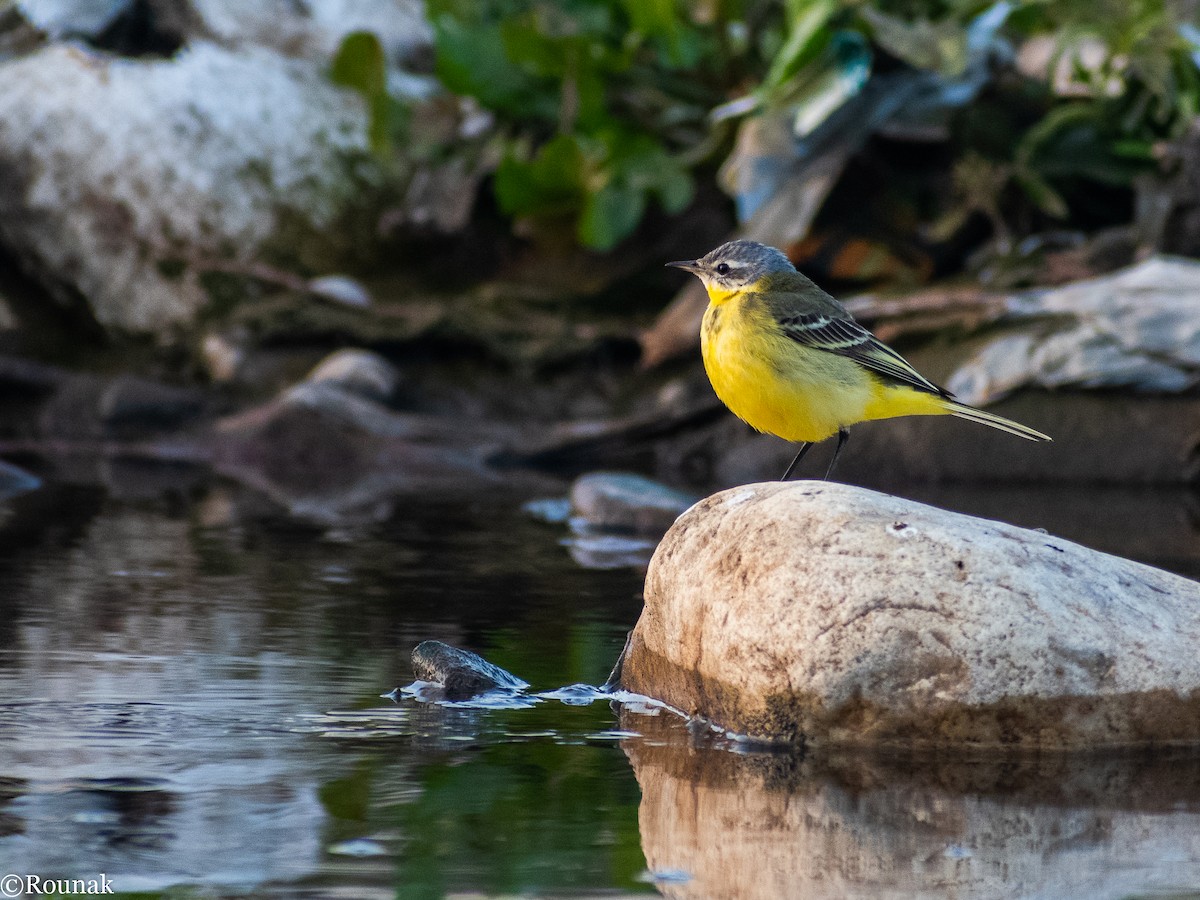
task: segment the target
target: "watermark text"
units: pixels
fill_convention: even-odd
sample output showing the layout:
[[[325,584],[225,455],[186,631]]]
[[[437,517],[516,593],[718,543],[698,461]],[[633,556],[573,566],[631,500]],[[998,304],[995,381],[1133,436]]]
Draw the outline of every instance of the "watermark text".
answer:
[[[47,878],[37,875],[10,873],[0,877],[0,896],[7,898],[30,896],[64,896],[110,894],[114,893],[112,882],[102,872],[96,878]]]

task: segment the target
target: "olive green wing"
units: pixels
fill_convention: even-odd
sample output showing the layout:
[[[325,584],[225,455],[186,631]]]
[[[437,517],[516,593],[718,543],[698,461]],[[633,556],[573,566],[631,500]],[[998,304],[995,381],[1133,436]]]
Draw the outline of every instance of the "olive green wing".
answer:
[[[924,378],[900,355],[877,339],[866,329],[851,319],[819,313],[807,313],[777,317],[776,321],[785,335],[800,344],[819,350],[848,358],[888,381],[946,398],[952,398],[951,394]]]

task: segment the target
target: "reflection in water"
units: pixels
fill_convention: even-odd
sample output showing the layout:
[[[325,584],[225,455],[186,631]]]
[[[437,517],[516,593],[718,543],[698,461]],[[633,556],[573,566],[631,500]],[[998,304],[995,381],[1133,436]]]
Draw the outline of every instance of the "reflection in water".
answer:
[[[407,656],[420,638],[435,637],[484,650],[545,688],[573,680],[603,680],[637,611],[637,573],[585,573],[571,562],[552,528],[528,521],[512,498],[416,502],[403,518],[368,530],[320,532],[273,518],[243,495],[200,490],[198,500],[165,494],[120,501],[94,489],[59,486],[17,502],[0,528],[0,872],[31,872],[47,877],[111,877],[118,890],[163,891],[173,885],[219,886],[222,895],[279,896],[340,890],[347,896],[440,896],[438,885],[467,891],[546,886],[632,886],[643,865],[636,834],[636,786],[620,752],[586,737],[612,726],[613,714],[601,706],[555,715],[432,709],[379,697],[388,688],[411,680]],[[541,854],[507,873],[467,847],[492,843],[495,860],[511,855],[511,836],[524,832]],[[421,835],[461,836],[456,846]]]
[[[111,877],[119,890],[250,897],[441,897],[449,895],[752,897],[1115,897],[1200,887],[1200,768],[1193,760],[1089,761],[1064,756],[994,767],[902,764],[852,758],[821,762],[695,745],[682,720],[651,705],[620,719],[585,685],[603,682],[641,608],[639,570],[583,570],[560,543],[561,528],[536,522],[520,511],[524,496],[417,498],[385,524],[321,530],[280,519],[251,496],[174,474],[155,480],[114,490],[54,484],[9,502],[0,518],[0,869],[55,877]],[[387,699],[379,695],[413,680],[408,654],[425,638],[467,647],[530,682],[530,708],[483,708]],[[1168,553],[1187,555],[1178,533]]]
[[[681,898],[1002,898],[1119,898],[1145,895],[1194,896],[1200,881],[1200,758],[1081,758],[1065,755],[1003,760],[903,760],[850,755],[820,761],[779,754],[740,754],[712,747],[681,753],[677,744],[643,739],[623,744],[643,793],[638,817],[644,852],[652,873],[687,873],[658,883],[663,895]],[[647,722],[626,716],[623,723],[646,731]]]

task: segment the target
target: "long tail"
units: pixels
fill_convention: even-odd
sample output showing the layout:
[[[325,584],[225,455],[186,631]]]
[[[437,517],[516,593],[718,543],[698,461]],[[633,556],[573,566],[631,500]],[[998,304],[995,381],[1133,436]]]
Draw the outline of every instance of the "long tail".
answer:
[[[944,407],[954,416],[989,426],[1032,441],[1052,441],[1050,437],[1038,431],[1008,419],[955,401],[947,400]]]

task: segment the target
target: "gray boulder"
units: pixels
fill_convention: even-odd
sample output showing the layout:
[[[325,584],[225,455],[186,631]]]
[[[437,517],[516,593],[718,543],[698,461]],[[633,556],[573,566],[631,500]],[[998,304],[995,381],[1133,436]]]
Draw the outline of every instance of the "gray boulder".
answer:
[[[119,59],[58,43],[0,64],[0,238],[25,269],[67,301],[82,297],[100,324],[125,331],[163,334],[190,320],[211,300],[201,278],[259,258],[303,269],[325,271],[354,251],[359,233],[375,226],[379,186],[386,178],[368,151],[368,115],[360,96],[332,85],[322,68],[262,48],[231,49],[196,41],[172,59]]]
[[[198,22],[197,34],[206,34],[228,46],[250,45],[267,46],[289,55],[304,55],[323,62],[331,57],[344,37],[353,31],[369,31],[379,38],[388,56],[394,60],[402,60],[430,47],[432,40],[432,30],[425,17],[423,3],[418,0],[310,0],[302,4],[290,0],[257,0],[253,4],[237,0],[188,0],[192,14]],[[179,0],[154,0],[159,6],[168,9],[179,4]]]
[[[473,490],[502,483],[499,475],[486,467],[484,460],[504,432],[485,423],[395,411],[380,402],[378,393],[394,384],[395,370],[385,360],[368,352],[342,350],[326,358],[306,379],[262,404],[220,419],[198,439],[207,460],[219,471],[261,491],[298,517],[323,523],[378,521],[391,515],[397,497],[435,490]]]
[[[1121,271],[1057,287],[1015,295],[1006,300],[1006,314],[1012,321],[1027,323],[1024,329],[994,337],[952,375],[946,386],[967,404],[983,405],[1024,387],[1109,389],[1124,388],[1157,393],[1181,393],[1200,382],[1200,309],[1195,300],[1200,277],[1200,261],[1155,256]]]
[[[1060,748],[1200,741],[1200,653],[1200,583],[1033,531],[957,514],[846,485],[802,482],[747,485],[709,497],[681,516],[662,541],[648,569],[643,613],[631,638],[621,684],[737,733],[774,742]]]

